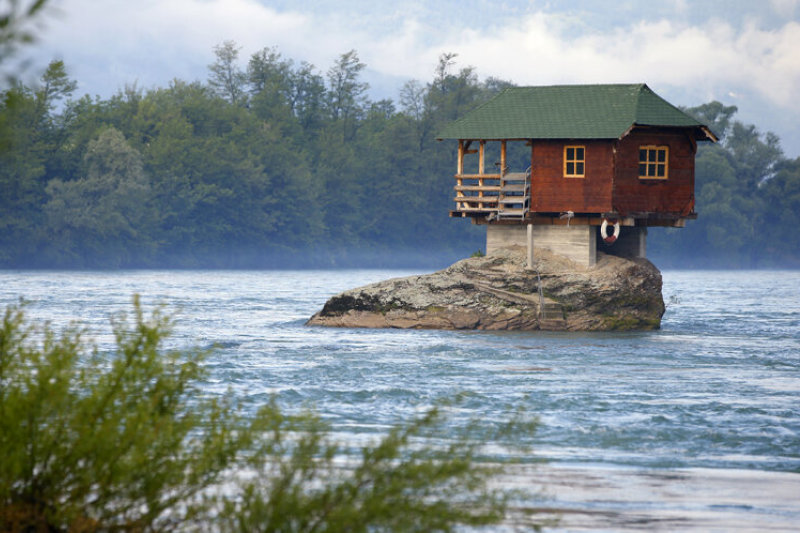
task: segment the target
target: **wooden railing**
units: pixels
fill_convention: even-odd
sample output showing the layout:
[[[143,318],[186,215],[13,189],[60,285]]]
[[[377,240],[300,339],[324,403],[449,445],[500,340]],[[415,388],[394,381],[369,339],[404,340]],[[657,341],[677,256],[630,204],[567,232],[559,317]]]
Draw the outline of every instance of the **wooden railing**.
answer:
[[[465,213],[488,213],[497,212],[499,208],[498,201],[501,188],[500,184],[501,174],[455,174],[456,184],[454,188],[455,194],[456,210]]]

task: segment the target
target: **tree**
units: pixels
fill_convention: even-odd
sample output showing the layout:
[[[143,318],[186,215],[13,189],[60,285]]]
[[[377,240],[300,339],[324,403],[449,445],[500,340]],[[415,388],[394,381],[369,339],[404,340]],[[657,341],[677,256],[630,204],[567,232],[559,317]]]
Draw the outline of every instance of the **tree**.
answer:
[[[323,120],[325,94],[325,87],[323,77],[316,73],[313,65],[303,61],[298,68],[291,75],[291,89],[289,103],[293,112],[297,117],[306,134],[312,137],[321,127]]]
[[[108,128],[89,144],[85,157],[86,176],[74,181],[63,181],[57,178],[50,181],[47,186],[48,201],[44,208],[51,233],[58,236],[57,242],[64,247],[63,251],[78,265],[83,265],[85,260],[100,261],[111,266],[118,266],[131,260],[136,252],[142,252],[135,246],[141,242],[142,227],[147,219],[145,206],[149,195],[149,182],[143,171],[141,155],[129,145],[122,133],[114,128]]]
[[[419,152],[423,151],[426,138],[426,133],[425,129],[426,121],[426,116],[425,96],[427,89],[418,80],[409,80],[403,86],[400,93],[400,101],[404,113],[411,118],[415,126],[417,143]]]
[[[247,71],[247,77],[251,93],[257,94],[267,91],[273,94],[287,102],[290,89],[290,76],[292,69],[292,61],[284,60],[279,52],[274,48],[265,48],[252,55],[249,61]]]
[[[775,175],[761,186],[760,191],[764,198],[762,219],[764,228],[769,228],[765,252],[760,255],[760,266],[789,266],[795,268],[800,267],[800,258],[796,253],[800,248],[800,233],[798,229],[800,225],[800,158],[782,161],[775,168]]]
[[[421,121],[424,111],[424,101],[425,87],[417,80],[410,80],[404,83],[400,93],[400,102],[404,112],[416,121]]]
[[[77,88],[77,81],[69,79],[63,60],[53,60],[49,64],[45,72],[41,78],[41,85],[35,92],[37,105],[43,114],[50,113],[53,109],[57,101],[70,97]]]
[[[724,143],[734,159],[737,163],[737,177],[746,187],[747,192],[753,193],[758,186],[771,177],[778,162],[783,159],[783,154],[778,137],[772,131],[762,135],[754,125],[745,125],[737,121],[732,124],[731,130]]]
[[[247,81],[247,74],[238,67],[237,62],[241,48],[234,41],[228,40],[214,47],[214,53],[217,61],[209,65],[210,72],[209,79],[209,84],[217,95],[234,105],[243,104],[245,99],[245,85]]]
[[[155,531],[176,529],[226,531],[454,531],[457,526],[496,524],[503,520],[512,492],[490,484],[504,470],[478,461],[484,443],[506,445],[514,438],[528,438],[537,426],[518,411],[491,431],[476,421],[459,430],[447,426],[446,403],[411,421],[397,425],[378,441],[364,446],[353,459],[353,469],[340,467],[344,450],[329,438],[329,427],[312,413],[284,414],[274,399],[246,417],[230,393],[215,397],[203,391],[208,372],[202,350],[169,351],[163,347],[173,322],[159,307],[147,318],[135,296],[132,319],[120,313],[111,321],[117,346],[105,352],[91,346],[74,326],[57,333],[49,325],[29,326],[19,305],[7,308],[0,324],[0,503],[0,531]],[[443,447],[440,436],[446,430],[455,436]],[[539,528],[533,522],[522,527]]]
[[[365,94],[369,87],[368,84],[359,80],[361,73],[366,65],[361,63],[355,50],[351,50],[339,56],[336,62],[328,71],[328,103],[330,115],[335,122],[339,122],[343,141],[351,140],[355,134],[357,120],[361,117],[366,105],[366,98]]]
[[[465,67],[459,70],[457,74],[453,74],[449,71],[455,63],[456,53],[445,53],[440,56],[438,65],[435,70],[435,77],[429,88],[426,101],[426,107],[430,110],[431,118],[436,126],[432,130],[445,123],[456,119],[472,108],[484,98],[473,67]]]
[[[0,102],[0,264],[11,266],[33,260],[37,255],[37,244],[43,224],[41,208],[45,195],[44,188],[48,158],[52,151],[43,138],[36,102],[32,92],[21,85],[2,94]]]
[[[735,106],[726,106],[718,101],[713,101],[702,105],[690,108],[682,108],[682,110],[693,116],[698,120],[708,126],[720,140],[723,140],[730,130],[732,118],[739,109]]]

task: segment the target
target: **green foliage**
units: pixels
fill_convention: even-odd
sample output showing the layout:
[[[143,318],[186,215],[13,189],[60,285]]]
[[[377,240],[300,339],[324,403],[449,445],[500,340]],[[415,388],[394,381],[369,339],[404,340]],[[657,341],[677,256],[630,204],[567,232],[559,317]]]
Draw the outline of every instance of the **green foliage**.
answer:
[[[168,87],[143,90],[130,85],[108,99],[71,98],[76,86],[62,61],[52,61],[35,88],[17,84],[3,93],[0,102],[0,268],[49,267],[216,267],[443,266],[479,247],[485,238],[485,229],[446,217],[452,201],[456,143],[438,143],[433,136],[443,127],[512,83],[495,78],[480,80],[472,67],[457,67],[457,54],[442,53],[430,82],[410,80],[400,89],[398,102],[369,100],[363,75],[366,67],[354,50],[341,54],[323,74],[311,64],[284,58],[276,48],[263,48],[240,65],[240,47],[231,40],[216,46],[207,84],[174,80]],[[736,107],[713,102],[686,110],[710,125],[722,141],[714,146],[700,145],[696,160],[696,210],[701,217],[680,231],[652,230],[648,252],[660,266],[746,267],[796,265],[800,260],[799,248],[787,246],[784,229],[800,224],[800,212],[792,208],[791,197],[774,193],[796,182],[796,165],[784,157],[777,137],[735,120]],[[121,151],[103,142],[101,152],[86,158],[109,129],[118,130],[131,153],[138,153],[141,168],[130,172],[90,171],[91,161],[120,159]],[[524,170],[527,153],[509,151],[509,163]]]
[[[259,429],[269,436],[251,458],[252,480],[243,484],[242,498],[228,503],[225,510],[226,529],[233,531],[302,531],[452,531],[456,525],[478,526],[498,523],[503,519],[510,492],[487,488],[487,479],[501,472],[499,467],[476,464],[476,455],[482,443],[467,431],[452,444],[442,448],[419,445],[442,429],[443,417],[439,410],[435,409],[403,426],[394,428],[376,444],[363,448],[357,462],[341,467],[341,450],[324,437],[328,427],[313,416],[292,419],[263,417]],[[300,434],[298,438],[288,441],[281,438],[281,434]],[[482,436],[491,439],[498,435]]]
[[[208,85],[174,80],[169,87],[149,90],[127,87],[109,99],[69,98],[74,86],[62,62],[52,62],[38,90],[19,87],[6,93],[7,105],[0,108],[0,155],[0,186],[4,191],[0,221],[9,231],[0,234],[0,267],[224,267],[363,266],[363,251],[381,264],[440,264],[478,245],[482,237],[478,228],[454,222],[443,223],[452,190],[453,148],[436,143],[432,137],[445,121],[492,94],[479,83],[471,68],[452,75],[453,56],[437,74],[436,83],[410,85],[404,103],[412,112],[398,111],[390,100],[370,102],[362,76],[365,67],[354,50],[341,55],[323,76],[311,64],[284,59],[275,48],[265,48],[250,57],[246,71],[237,64],[240,47],[228,40],[215,48],[216,61],[210,65]],[[122,161],[121,144],[142,162],[136,169],[101,171],[89,161]],[[97,143],[111,128],[121,135],[117,143]],[[123,195],[127,186],[138,190]]]
[[[0,483],[0,530],[65,530],[88,531],[117,529],[130,530],[160,529],[177,520],[188,521],[202,510],[201,491],[216,481],[246,443],[248,432],[235,432],[241,422],[225,399],[205,399],[199,384],[203,373],[201,351],[165,352],[161,345],[171,323],[159,310],[146,320],[136,300],[132,324],[123,314],[112,321],[118,349],[111,355],[88,349],[81,331],[71,328],[58,335],[47,326],[38,329],[25,324],[19,307],[7,308],[0,331]]]
[[[392,429],[381,439],[353,454],[330,440],[327,425],[311,413],[288,415],[281,412],[274,399],[251,417],[243,416],[230,394],[211,398],[203,389],[205,351],[168,351],[163,346],[173,322],[158,308],[147,318],[135,297],[133,316],[117,315],[112,322],[117,349],[104,353],[85,342],[83,331],[73,326],[58,334],[48,325],[36,327],[25,322],[21,306],[7,307],[0,328],[0,484],[0,531],[147,531],[171,529],[229,531],[453,531],[456,527],[496,524],[504,519],[511,492],[489,484],[503,468],[481,462],[479,455],[486,441],[494,444],[529,438],[537,426],[518,411],[492,431],[477,422],[455,430],[446,419],[447,404]]]
[[[214,48],[216,61],[209,66],[210,73],[209,78],[209,84],[216,94],[234,105],[244,103],[245,85],[247,78],[246,73],[239,68],[237,64],[240,48],[234,41],[226,41]]]
[[[97,139],[89,142],[84,158],[86,176],[72,181],[65,182],[57,178],[51,179],[46,188],[48,200],[44,207],[50,233],[54,238],[54,246],[70,246],[75,248],[60,250],[62,257],[72,257],[80,267],[82,257],[91,257],[102,264],[115,266],[130,261],[129,253],[141,252],[139,232],[146,228],[147,221],[143,207],[147,204],[150,194],[150,184],[144,173],[141,154],[129,145],[121,132],[112,127],[101,132]]]

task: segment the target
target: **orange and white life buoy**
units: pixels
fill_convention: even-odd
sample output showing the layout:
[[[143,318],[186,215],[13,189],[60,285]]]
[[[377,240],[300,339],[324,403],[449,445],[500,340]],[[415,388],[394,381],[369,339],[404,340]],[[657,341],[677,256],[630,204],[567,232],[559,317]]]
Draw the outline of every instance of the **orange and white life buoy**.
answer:
[[[610,221],[604,218],[600,229],[601,236],[606,244],[612,244],[618,239],[620,232],[620,225],[618,219],[613,219]],[[608,235],[607,230],[610,222],[613,226],[613,234]]]

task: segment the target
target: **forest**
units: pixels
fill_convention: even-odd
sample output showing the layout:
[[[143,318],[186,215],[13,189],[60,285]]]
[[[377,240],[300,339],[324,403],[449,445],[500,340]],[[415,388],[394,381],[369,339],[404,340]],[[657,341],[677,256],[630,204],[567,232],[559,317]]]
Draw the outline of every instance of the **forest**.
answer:
[[[458,65],[456,54],[442,54],[429,81],[408,80],[399,90],[399,100],[371,100],[363,77],[365,66],[354,49],[343,54],[324,72],[309,63],[284,57],[277,48],[267,47],[244,59],[236,42],[226,41],[215,47],[206,82],[174,79],[168,86],[143,89],[132,83],[109,98],[76,95],[77,84],[62,61],[53,60],[36,83],[8,82],[0,93],[0,268],[246,268],[441,267],[484,248],[484,228],[450,218],[456,144],[436,141],[435,134],[446,124],[513,83],[502,79],[480,78],[474,68]],[[777,136],[736,120],[737,108],[716,101],[684,109],[709,125],[721,142],[701,145],[696,160],[696,219],[682,229],[650,228],[647,255],[661,268],[799,268],[800,262],[800,160],[785,157]]]

